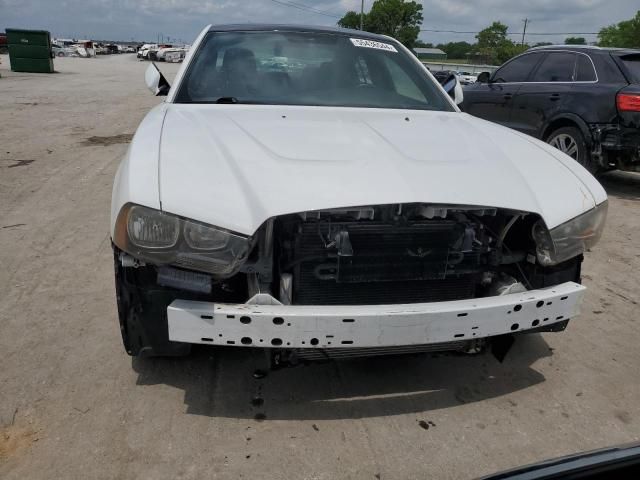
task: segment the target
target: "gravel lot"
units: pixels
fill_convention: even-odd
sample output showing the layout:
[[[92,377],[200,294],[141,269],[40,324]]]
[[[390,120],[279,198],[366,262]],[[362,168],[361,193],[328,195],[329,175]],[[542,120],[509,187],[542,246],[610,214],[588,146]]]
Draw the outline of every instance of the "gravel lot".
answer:
[[[609,222],[602,242],[586,259],[583,282],[589,287],[582,315],[570,323],[566,332],[520,337],[502,365],[491,356],[419,356],[331,363],[276,371],[259,380],[251,376],[263,357],[249,350],[200,348],[187,359],[130,359],[123,350],[117,323],[109,230],[109,206],[113,174],[140,119],[159,100],[147,93],[142,76],[147,64],[128,55],[92,59],[56,58],[57,75],[11,73],[6,56],[0,56],[0,307],[0,479],[98,478],[185,479],[217,478],[370,479],[450,478],[467,479],[542,459],[640,439],[640,175],[613,173],[601,178],[610,195]],[[178,66],[161,63],[161,69],[172,77]]]

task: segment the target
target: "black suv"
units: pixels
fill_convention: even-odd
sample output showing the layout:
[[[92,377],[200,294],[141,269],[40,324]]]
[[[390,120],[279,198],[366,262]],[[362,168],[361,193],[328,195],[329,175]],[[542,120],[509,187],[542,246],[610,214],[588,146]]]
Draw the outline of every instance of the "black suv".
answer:
[[[533,48],[509,60],[491,75],[485,71],[478,78],[478,82],[465,88],[462,109],[471,114],[523,132],[543,140],[565,152],[593,172],[616,168],[640,171],[640,50],[610,49],[562,45]]]

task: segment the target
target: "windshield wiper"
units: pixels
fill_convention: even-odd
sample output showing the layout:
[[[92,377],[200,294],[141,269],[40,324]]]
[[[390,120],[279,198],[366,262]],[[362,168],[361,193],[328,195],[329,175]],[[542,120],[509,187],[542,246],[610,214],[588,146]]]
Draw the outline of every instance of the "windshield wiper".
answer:
[[[221,97],[216,100],[215,103],[220,104],[235,104],[240,103],[238,99],[236,97],[230,96],[226,96],[228,97]]]

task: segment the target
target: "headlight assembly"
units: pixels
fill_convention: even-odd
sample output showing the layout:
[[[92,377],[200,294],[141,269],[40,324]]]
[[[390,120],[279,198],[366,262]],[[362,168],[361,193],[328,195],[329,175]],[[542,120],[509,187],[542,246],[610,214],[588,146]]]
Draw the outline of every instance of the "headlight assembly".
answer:
[[[168,264],[209,273],[219,278],[227,277],[235,274],[247,258],[251,245],[251,238],[232,233],[212,226],[186,219],[151,208],[130,204],[126,204],[119,213],[115,229],[114,242],[120,249],[141,260],[158,265]]]
[[[536,243],[538,262],[545,266],[556,265],[581,254],[596,244],[600,238],[605,225],[608,203],[605,201],[591,210],[549,231],[541,219],[533,225],[532,236]]]

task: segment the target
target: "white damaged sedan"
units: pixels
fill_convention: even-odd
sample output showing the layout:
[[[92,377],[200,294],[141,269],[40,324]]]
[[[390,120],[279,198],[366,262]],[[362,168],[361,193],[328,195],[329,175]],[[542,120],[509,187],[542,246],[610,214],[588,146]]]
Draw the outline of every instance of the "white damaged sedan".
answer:
[[[583,253],[598,241],[606,221],[607,197],[599,183],[575,161],[541,141],[459,112],[461,90],[454,77],[443,89],[409,51],[392,38],[344,29],[251,24],[206,28],[194,43],[171,88],[153,64],[146,73],[149,87],[167,100],[150,111],[141,123],[115,177],[111,211],[118,313],[125,350],[131,355],[179,355],[188,353],[192,344],[266,348],[280,361],[442,350],[477,352],[492,341],[527,332],[561,331],[578,312],[585,289],[580,283]]]

